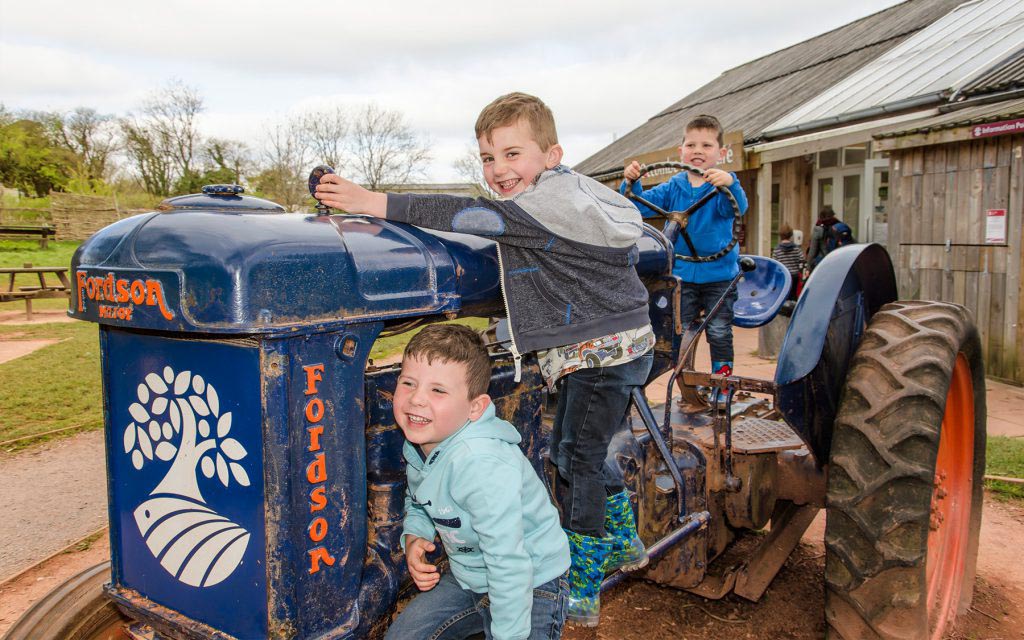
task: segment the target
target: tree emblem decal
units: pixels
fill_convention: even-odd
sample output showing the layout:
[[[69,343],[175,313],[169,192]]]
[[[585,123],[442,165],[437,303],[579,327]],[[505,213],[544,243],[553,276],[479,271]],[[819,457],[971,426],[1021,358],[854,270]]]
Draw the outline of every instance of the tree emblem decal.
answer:
[[[230,436],[232,417],[230,412],[221,412],[220,399],[214,387],[197,374],[185,370],[177,374],[167,365],[160,374],[150,372],[137,387],[137,400],[127,408],[132,419],[123,432],[124,450],[137,471],[149,463],[170,462],[170,468],[150,494],[150,498],[136,508],[134,518],[150,552],[170,574],[185,584],[197,587],[213,586],[227,578],[240,564],[250,538],[249,532],[209,508],[200,490],[198,472],[211,481],[215,477],[225,488],[235,484],[245,487],[250,485],[249,476],[240,462],[248,455],[242,444]]]

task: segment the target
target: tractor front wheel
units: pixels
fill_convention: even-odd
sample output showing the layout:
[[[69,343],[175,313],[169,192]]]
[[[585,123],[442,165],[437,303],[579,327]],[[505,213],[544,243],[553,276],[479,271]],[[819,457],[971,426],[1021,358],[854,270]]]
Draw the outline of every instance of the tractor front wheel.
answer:
[[[111,601],[105,597],[102,589],[104,584],[110,581],[110,562],[106,561],[83,571],[53,590],[18,619],[8,631],[2,640],[129,640],[122,627],[126,619]]]
[[[850,366],[833,430],[827,491],[826,560],[826,618],[830,639],[940,639],[954,617],[971,603],[981,516],[985,442],[985,388],[980,339],[967,310],[957,305],[931,302],[902,302],[886,305],[872,318]]]

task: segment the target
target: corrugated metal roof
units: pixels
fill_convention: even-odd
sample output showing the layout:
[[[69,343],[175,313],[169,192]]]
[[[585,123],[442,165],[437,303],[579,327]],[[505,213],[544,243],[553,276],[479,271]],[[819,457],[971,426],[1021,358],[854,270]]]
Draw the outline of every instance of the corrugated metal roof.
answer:
[[[765,135],[785,132],[800,126],[808,128],[855,117],[871,117],[885,111],[924,101],[940,102],[991,67],[1024,47],[1024,3],[1019,0],[976,0],[963,4],[807,102],[769,125]]]
[[[1024,87],[1024,48],[1009,57],[1001,63],[962,87],[961,93],[966,96]]]
[[[621,168],[625,158],[678,144],[686,122],[696,115],[707,112],[719,118],[726,130],[742,130],[748,142],[759,140],[765,127],[805,101],[812,99],[822,88],[851,73],[934,22],[960,4],[962,0],[910,0],[787,48],[732,69],[658,113],[645,123],[576,165],[576,170],[591,176]]]
[[[891,131],[876,134],[872,137],[877,139],[898,137],[916,134],[927,133],[933,131],[1020,118],[1024,116],[1024,98],[957,109],[952,111],[917,122],[911,128],[895,128]]]

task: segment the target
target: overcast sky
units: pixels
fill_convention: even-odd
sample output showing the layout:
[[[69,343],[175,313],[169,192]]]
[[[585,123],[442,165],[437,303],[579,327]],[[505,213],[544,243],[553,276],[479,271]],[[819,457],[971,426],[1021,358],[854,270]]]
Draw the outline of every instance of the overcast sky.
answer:
[[[409,123],[432,142],[434,159],[427,176],[433,182],[459,179],[450,164],[473,142],[472,126],[480,109],[497,95],[518,89],[541,96],[554,111],[567,165],[579,162],[725,70],[896,4],[897,0],[818,0],[695,2],[652,0],[641,2],[522,0],[512,3],[447,1],[293,2],[198,0],[0,0],[0,102],[10,109],[64,110],[83,105],[118,116],[130,111],[148,93],[175,78],[197,89],[206,102],[200,126],[206,135],[244,140],[256,148],[264,126],[276,118],[321,106],[374,103],[403,111]]]

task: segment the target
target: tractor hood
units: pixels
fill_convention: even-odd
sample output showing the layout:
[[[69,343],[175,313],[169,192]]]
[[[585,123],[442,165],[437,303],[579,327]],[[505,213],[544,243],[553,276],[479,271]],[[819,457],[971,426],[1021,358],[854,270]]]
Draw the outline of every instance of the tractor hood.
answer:
[[[428,231],[407,225],[359,216],[288,213],[272,202],[229,192],[210,192],[166,200],[156,211],[121,220],[99,231],[81,245],[72,260],[73,291],[68,315],[104,324],[154,330],[250,334],[322,330],[323,325],[437,315],[501,313],[501,300],[495,243],[474,236]],[[640,274],[668,274],[670,257],[661,234],[649,228],[641,242]]]

